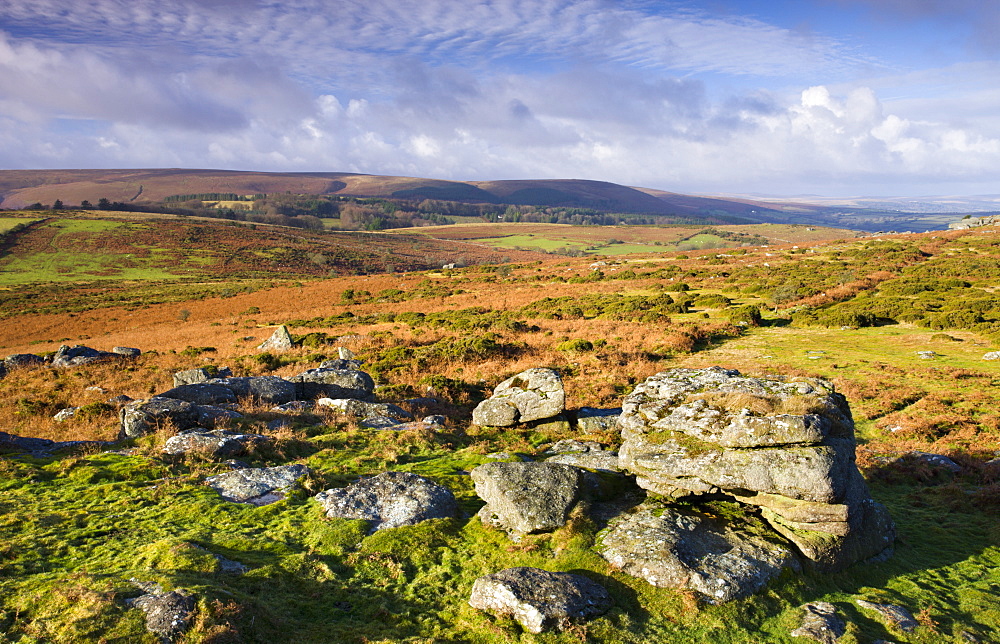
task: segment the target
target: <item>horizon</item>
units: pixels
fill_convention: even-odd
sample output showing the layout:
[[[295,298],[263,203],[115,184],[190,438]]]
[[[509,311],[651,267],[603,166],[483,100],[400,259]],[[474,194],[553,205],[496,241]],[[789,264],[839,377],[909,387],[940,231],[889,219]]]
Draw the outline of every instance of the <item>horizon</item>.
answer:
[[[618,2],[546,0],[459,3],[454,1],[361,3],[323,0],[271,4],[244,0],[94,0],[83,7],[68,0],[11,0],[0,7],[0,165],[4,169],[213,168],[265,172],[342,172],[466,181],[575,178],[696,195],[813,195],[819,198],[981,196],[999,193],[993,173],[1000,161],[1000,46],[991,36],[1000,25],[1000,4],[963,0],[867,0]]]

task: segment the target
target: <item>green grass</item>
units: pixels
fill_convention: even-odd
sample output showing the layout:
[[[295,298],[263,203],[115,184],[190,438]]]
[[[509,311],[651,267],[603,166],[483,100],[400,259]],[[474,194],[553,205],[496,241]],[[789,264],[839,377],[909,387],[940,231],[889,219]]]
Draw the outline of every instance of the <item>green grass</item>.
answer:
[[[551,534],[529,536],[516,544],[472,515],[480,504],[464,471],[485,460],[479,454],[396,434],[333,431],[299,443],[297,450],[317,473],[313,489],[343,485],[356,476],[388,468],[419,472],[454,489],[465,516],[366,535],[363,522],[324,518],[321,508],[304,492],[262,509],[226,502],[200,483],[204,476],[225,467],[211,464],[175,465],[142,456],[101,455],[43,460],[4,458],[0,480],[0,631],[0,642],[75,642],[103,638],[152,643],[137,612],[125,608],[123,599],[139,594],[127,580],[133,578],[196,592],[204,623],[183,641],[196,642],[226,630],[245,642],[445,641],[570,643],[579,641],[577,633],[526,635],[513,620],[493,618],[466,605],[475,577],[517,564],[582,573],[609,588],[616,607],[584,628],[590,641],[631,643],[662,641],[682,643],[792,643],[798,604],[808,601],[831,600],[856,624],[847,642],[867,642],[879,637],[912,644],[951,641],[960,628],[986,634],[1000,627],[1000,551],[997,547],[1000,527],[995,514],[973,507],[962,490],[946,486],[876,483],[874,496],[888,504],[899,525],[902,541],[894,558],[832,575],[785,575],[759,595],[720,606],[691,607],[682,594],[615,572],[592,550],[596,526],[582,518]],[[908,636],[892,632],[853,606],[853,598],[902,603],[915,611],[926,609],[937,624],[936,632],[924,626]],[[207,550],[252,567],[245,576],[223,575]],[[387,461],[372,455],[391,447],[397,453]]]
[[[0,217],[0,236],[16,226],[21,225],[27,225],[41,220],[36,218],[16,217]]]

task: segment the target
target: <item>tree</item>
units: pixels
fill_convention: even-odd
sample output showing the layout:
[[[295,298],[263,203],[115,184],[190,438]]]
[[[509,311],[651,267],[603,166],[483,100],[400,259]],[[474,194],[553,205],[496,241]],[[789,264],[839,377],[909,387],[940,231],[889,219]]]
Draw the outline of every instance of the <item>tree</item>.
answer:
[[[52,210],[62,210],[64,206],[62,201],[60,199],[56,199],[52,206]]]
[[[85,200],[81,201],[80,206],[83,209],[91,209],[94,207],[93,206],[89,200]]]
[[[111,210],[111,202],[106,198],[103,197],[99,199],[98,206],[98,210]]]

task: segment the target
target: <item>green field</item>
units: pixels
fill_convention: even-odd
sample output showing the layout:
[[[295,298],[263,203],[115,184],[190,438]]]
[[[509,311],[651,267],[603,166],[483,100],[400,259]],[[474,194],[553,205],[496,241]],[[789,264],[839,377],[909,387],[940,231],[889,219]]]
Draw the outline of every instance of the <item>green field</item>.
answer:
[[[41,220],[36,218],[16,217],[0,217],[0,236],[18,225],[27,225]]]

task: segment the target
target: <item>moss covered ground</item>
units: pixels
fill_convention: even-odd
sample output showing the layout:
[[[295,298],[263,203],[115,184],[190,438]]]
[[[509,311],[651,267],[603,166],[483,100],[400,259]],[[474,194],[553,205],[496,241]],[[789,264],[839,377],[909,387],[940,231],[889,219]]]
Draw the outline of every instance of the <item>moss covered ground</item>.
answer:
[[[981,321],[935,317],[956,302],[983,302],[1000,283],[991,234],[974,232],[746,251],[623,258],[593,272],[590,259],[294,282],[147,285],[171,300],[136,308],[135,300],[114,301],[115,288],[76,293],[70,286],[38,285],[10,297],[46,300],[46,314],[9,309],[0,329],[4,353],[52,351],[64,337],[103,349],[117,344],[153,350],[125,370],[104,366],[16,371],[0,382],[0,430],[55,439],[110,439],[117,432],[114,416],[96,407],[94,415],[57,424],[51,417],[60,408],[97,402],[120,392],[139,397],[168,388],[172,371],[205,364],[230,365],[241,375],[292,375],[336,353],[335,345],[351,347],[377,379],[386,402],[429,393],[442,401],[447,431],[376,432],[330,417],[292,419],[286,428],[266,429],[280,415],[257,409],[240,428],[274,434],[277,447],[247,457],[252,466],[305,462],[314,474],[288,499],[260,508],[227,503],[202,481],[227,466],[199,459],[177,460],[160,455],[166,432],[123,445],[131,454],[88,451],[43,458],[0,453],[0,642],[156,642],[126,600],[139,594],[132,579],[193,591],[199,603],[195,623],[178,642],[695,642],[792,644],[802,602],[830,600],[852,624],[842,642],[866,644],[882,639],[904,644],[997,640],[1000,623],[1000,467],[990,463],[1000,449],[1000,364],[981,359],[993,346],[990,322],[999,318],[988,303],[975,305]],[[753,375],[776,373],[829,378],[851,403],[859,432],[858,460],[876,499],[888,506],[900,532],[894,557],[832,574],[785,575],[756,596],[719,606],[704,604],[689,594],[657,588],[613,570],[591,549],[600,526],[580,514],[558,531],[513,541],[474,518],[480,505],[467,472],[497,451],[537,455],[555,440],[572,436],[617,445],[614,432],[580,437],[563,425],[507,430],[471,428],[468,411],[498,382],[524,368],[549,365],[562,372],[570,406],[614,407],[642,378],[674,366],[732,367]],[[518,564],[585,574],[610,589],[616,605],[608,614],[566,633],[526,634],[513,620],[493,617],[467,606],[475,577]],[[368,535],[365,523],[325,518],[312,494],[388,469],[417,472],[449,487],[458,496],[462,516]],[[912,321],[883,318],[875,326],[822,325],[799,314],[826,310],[874,291],[939,307]],[[922,624],[914,633],[896,632],[853,603],[858,598],[907,605]],[[285,354],[265,354],[254,348],[281,322],[311,344]],[[914,449],[947,454],[963,467],[957,475],[901,456]],[[909,294],[914,277],[938,272],[929,295]],[[214,554],[248,565],[244,575],[225,574]],[[764,315],[735,319],[733,311],[750,306]]]

